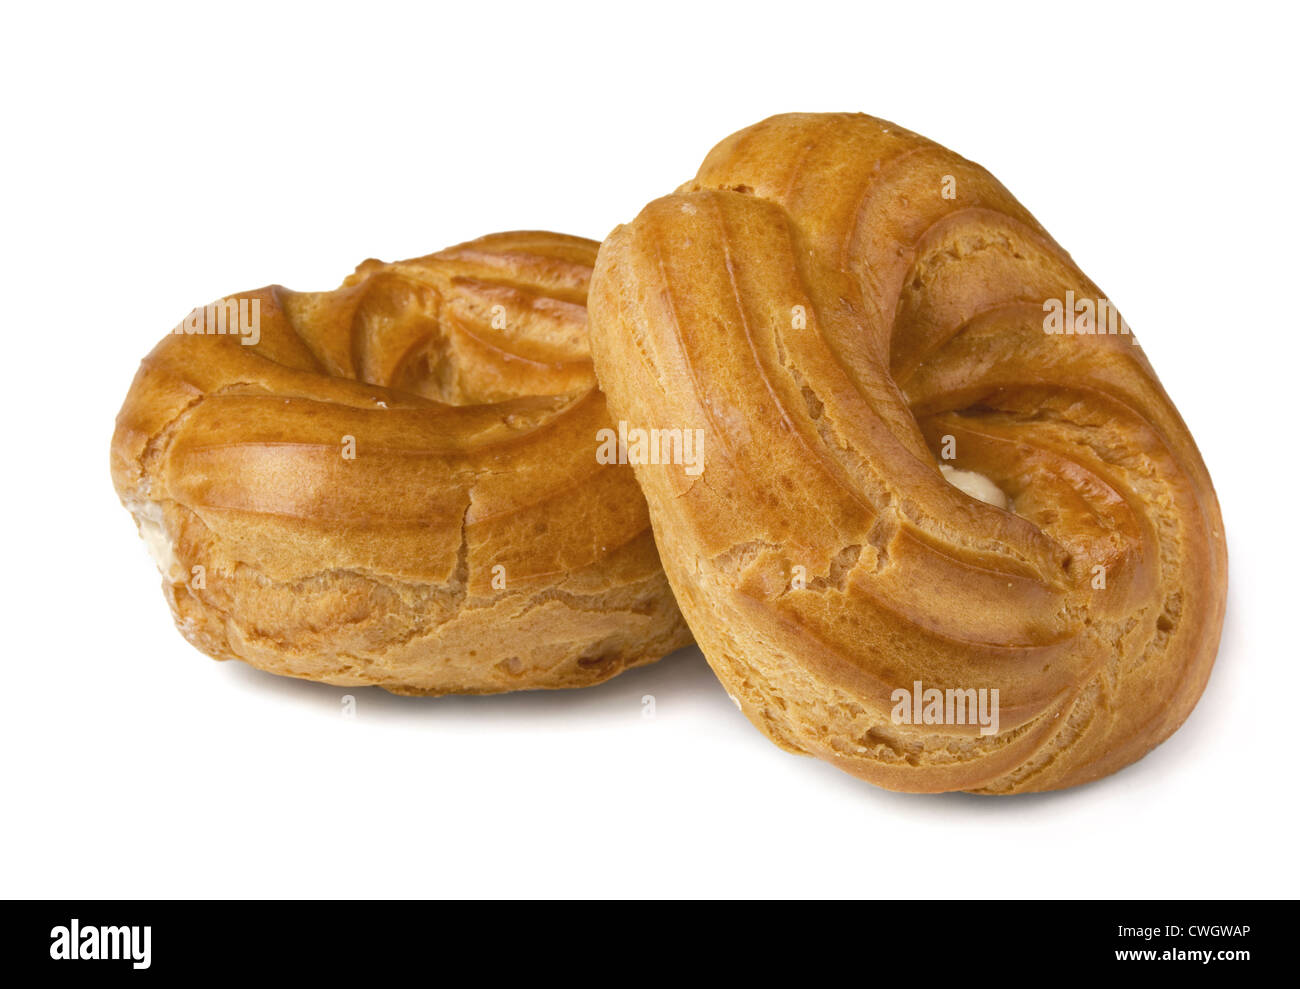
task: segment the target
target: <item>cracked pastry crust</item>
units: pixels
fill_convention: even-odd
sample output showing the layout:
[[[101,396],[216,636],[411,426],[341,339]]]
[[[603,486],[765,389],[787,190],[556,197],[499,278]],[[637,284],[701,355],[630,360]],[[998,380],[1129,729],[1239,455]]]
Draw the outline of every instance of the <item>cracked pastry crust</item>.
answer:
[[[1095,780],[1140,758],[1183,723],[1204,689],[1217,651],[1226,594],[1226,551],[1219,507],[1194,441],[1130,333],[1045,333],[1049,301],[1104,297],[1028,212],[987,171],[928,140],[885,121],[857,114],[790,114],[769,119],[725,139],[707,157],[695,179],[615,231],[600,249],[589,303],[596,370],[614,415],[642,428],[703,428],[704,471],[696,478],[671,465],[637,466],[668,577],[705,656],[749,719],[778,744],[897,791],[1010,793],[1054,789]],[[919,682],[922,690],[999,692],[999,725],[916,722],[896,698]]]
[[[596,243],[541,231],[490,235],[427,257],[389,264],[367,260],[334,292],[300,293],[274,286],[229,297],[257,304],[257,334],[172,334],[144,359],[117,419],[111,454],[112,480],[159,563],[167,599],[182,635],[217,659],[237,658],[270,672],[349,686],[376,685],[399,694],[477,693],[590,685],[691,643],[656,554],[645,504],[629,467],[598,464],[596,435],[609,419],[589,361],[585,300]]]

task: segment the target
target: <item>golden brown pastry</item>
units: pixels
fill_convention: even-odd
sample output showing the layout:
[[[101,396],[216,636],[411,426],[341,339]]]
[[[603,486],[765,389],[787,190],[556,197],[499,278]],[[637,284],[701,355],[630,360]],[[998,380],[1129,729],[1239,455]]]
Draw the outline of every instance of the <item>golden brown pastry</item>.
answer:
[[[598,464],[595,436],[610,423],[590,365],[584,304],[597,244],[552,233],[508,233],[483,238],[424,258],[389,264],[368,260],[334,292],[296,293],[274,285],[195,312],[145,358],[119,415],[111,449],[113,483],[157,556],[176,623],[188,641],[217,659],[238,658],[267,671],[343,685],[377,685],[401,694],[474,693],[590,685],[690,643],[658,560],[643,499],[629,467]]]
[[[651,205],[601,246],[590,298],[594,360],[613,415],[632,428],[702,430],[703,471],[654,460],[637,468],[669,579],[708,661],[748,717],[774,741],[893,790],[1007,793],[1060,788],[1096,779],[1139,759],[1183,723],[1205,686],[1219,641],[1226,590],[1226,548],[1217,500],[1193,439],[1112,305],[1022,206],[986,170],[915,134],[867,115],[776,116],[727,138],[709,154],[694,181]]]

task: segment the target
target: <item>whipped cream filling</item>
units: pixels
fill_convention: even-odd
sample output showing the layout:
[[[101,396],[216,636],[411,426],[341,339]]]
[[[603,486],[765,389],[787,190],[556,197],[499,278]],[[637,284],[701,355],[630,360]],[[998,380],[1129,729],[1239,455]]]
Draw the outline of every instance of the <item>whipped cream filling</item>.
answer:
[[[1010,499],[994,482],[984,475],[974,471],[959,469],[946,464],[941,464],[940,469],[945,479],[952,485],[971,497],[1004,510],[1010,510]]]
[[[137,522],[140,535],[161,574],[167,579],[174,582],[181,579],[181,565],[174,551],[174,544],[166,529],[161,508],[155,501],[137,501],[129,507]]]

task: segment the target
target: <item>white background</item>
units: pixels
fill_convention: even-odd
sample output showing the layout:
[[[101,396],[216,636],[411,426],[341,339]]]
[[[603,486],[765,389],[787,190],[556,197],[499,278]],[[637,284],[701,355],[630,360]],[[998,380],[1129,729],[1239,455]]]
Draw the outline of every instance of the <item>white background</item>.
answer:
[[[1297,168],[1295,6],[1088,4],[1070,14],[1049,5],[798,3],[774,5],[560,4],[213,4],[203,13],[160,7],[11,5],[6,14],[3,78],[4,463],[4,692],[0,715],[0,896],[1035,896],[1295,896],[1296,544]],[[1206,695],[1182,731],[1138,764],[1100,783],[1058,794],[1004,799],[896,795],[773,747],[737,713],[694,649],[586,692],[419,701],[359,690],[356,720],[340,717],[342,691],[206,660],[174,631],[151,563],[109,481],[108,448],[114,417],[140,358],[192,305],[275,281],[300,289],[332,288],[363,258],[402,259],[502,228],[551,228],[596,238],[690,176],[711,145],[737,128],[779,111],[847,109],[888,117],[984,164],[1027,205],[1124,312],[1195,435],[1220,493],[1230,546],[1231,595],[1220,656]],[[644,694],[656,697],[656,719],[641,717]]]

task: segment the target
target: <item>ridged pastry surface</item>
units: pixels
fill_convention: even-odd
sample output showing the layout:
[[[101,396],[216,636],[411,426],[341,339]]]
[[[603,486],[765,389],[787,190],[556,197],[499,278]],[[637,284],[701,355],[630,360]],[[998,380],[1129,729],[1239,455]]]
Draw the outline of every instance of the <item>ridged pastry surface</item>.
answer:
[[[1025,209],[987,171],[929,140],[882,120],[856,114],[792,114],[772,118],[725,139],[709,154],[695,179],[618,229],[600,248],[590,301],[595,368],[614,415],[644,428],[703,429],[704,470],[694,477],[672,463],[637,467],[669,579],[706,658],[748,717],[774,741],[893,790],[1009,793],[1066,787],[1101,777],[1141,757],[1182,724],[1204,689],[1217,650],[1226,593],[1226,551],[1218,503],[1196,446],[1131,333],[1047,333],[1050,300],[1105,298]],[[927,721],[897,707],[899,691],[998,691],[998,726]]]
[[[257,304],[257,334],[170,333],[144,360],[118,417],[111,455],[114,485],[159,557],[166,595],[184,637],[216,659],[238,658],[272,672],[345,685],[378,685],[397,693],[477,693],[593,684],[691,642],[659,563],[645,505],[630,467],[597,463],[596,434],[610,423],[590,362],[584,304],[597,244],[542,231],[492,235],[422,258],[397,263],[365,262],[335,291],[303,294],[275,286],[227,298]]]

